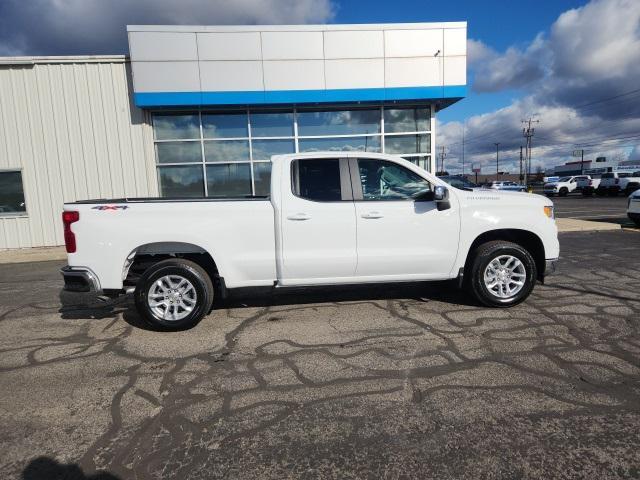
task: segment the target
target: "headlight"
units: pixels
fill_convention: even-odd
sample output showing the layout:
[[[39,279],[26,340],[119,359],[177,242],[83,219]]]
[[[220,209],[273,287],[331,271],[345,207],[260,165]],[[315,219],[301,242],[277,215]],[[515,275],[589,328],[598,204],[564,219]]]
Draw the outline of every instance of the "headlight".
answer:
[[[552,206],[544,206],[544,212],[547,217],[551,219],[554,219],[554,207]]]

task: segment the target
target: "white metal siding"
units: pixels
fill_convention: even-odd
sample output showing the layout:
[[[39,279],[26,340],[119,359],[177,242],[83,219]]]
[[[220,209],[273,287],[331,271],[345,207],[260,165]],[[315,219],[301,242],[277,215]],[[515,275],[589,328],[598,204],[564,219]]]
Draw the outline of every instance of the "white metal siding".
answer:
[[[148,113],[133,107],[129,66],[123,57],[102,60],[92,59],[75,62],[68,60],[36,62],[32,65],[0,65],[0,169],[21,169],[27,209],[26,215],[18,217],[0,217],[0,249],[63,245],[61,214],[63,202],[92,198],[158,195],[153,146],[153,136]]]

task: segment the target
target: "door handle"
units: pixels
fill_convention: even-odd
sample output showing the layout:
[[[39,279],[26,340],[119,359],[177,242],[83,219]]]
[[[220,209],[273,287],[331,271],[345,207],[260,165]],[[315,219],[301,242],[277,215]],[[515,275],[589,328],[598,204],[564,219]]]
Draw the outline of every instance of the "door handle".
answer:
[[[287,219],[297,221],[302,221],[311,219],[311,216],[305,213],[298,213],[296,214],[289,215],[288,214]]]
[[[377,219],[382,218],[385,216],[383,214],[377,211],[370,211],[372,212],[368,212],[361,215],[362,218],[369,219]]]

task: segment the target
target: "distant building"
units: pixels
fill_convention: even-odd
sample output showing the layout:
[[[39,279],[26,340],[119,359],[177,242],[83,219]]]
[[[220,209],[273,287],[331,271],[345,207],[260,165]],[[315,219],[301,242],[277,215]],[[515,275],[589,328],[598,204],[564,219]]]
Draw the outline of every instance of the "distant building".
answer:
[[[598,175],[604,173],[621,170],[640,170],[640,160],[629,160],[623,161],[609,160],[605,157],[598,157],[594,161],[590,160],[580,161],[573,161],[554,167],[546,172],[546,176],[567,176],[585,174]]]

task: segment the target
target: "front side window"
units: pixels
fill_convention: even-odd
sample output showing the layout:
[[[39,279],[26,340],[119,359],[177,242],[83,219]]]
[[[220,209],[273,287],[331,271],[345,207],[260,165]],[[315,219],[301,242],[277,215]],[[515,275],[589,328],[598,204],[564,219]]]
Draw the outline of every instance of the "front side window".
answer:
[[[358,170],[361,181],[363,198],[365,200],[414,200],[422,197],[427,193],[431,191],[431,186],[429,182],[417,174],[399,165],[384,160],[364,159],[358,159]]]
[[[292,173],[293,191],[296,196],[309,200],[316,201],[342,201],[340,174],[340,163],[339,159],[302,159],[296,160],[292,163]]]
[[[0,216],[7,216],[24,214],[26,210],[25,200],[22,179],[22,175],[20,171],[0,171]]]

